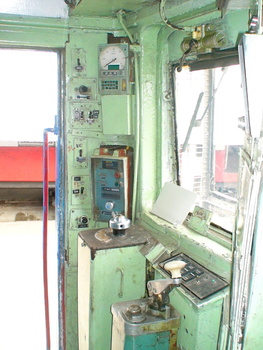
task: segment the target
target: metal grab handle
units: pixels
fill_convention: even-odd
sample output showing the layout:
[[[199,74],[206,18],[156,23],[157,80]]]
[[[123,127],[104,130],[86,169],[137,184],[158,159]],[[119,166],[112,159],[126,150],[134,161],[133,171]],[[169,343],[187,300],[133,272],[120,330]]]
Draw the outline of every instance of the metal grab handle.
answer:
[[[120,278],[120,290],[118,294],[118,295],[121,299],[123,296],[124,279],[124,273],[123,269],[118,268],[117,267],[116,272],[120,272],[121,277]]]
[[[54,132],[54,129],[45,129],[43,137],[43,275],[44,293],[45,313],[46,335],[46,349],[49,350],[51,349],[50,325],[49,308],[48,282],[48,260],[47,256],[48,252],[48,214],[49,194],[49,190],[48,186],[49,182],[48,180],[49,166],[49,157],[48,136],[48,132]]]

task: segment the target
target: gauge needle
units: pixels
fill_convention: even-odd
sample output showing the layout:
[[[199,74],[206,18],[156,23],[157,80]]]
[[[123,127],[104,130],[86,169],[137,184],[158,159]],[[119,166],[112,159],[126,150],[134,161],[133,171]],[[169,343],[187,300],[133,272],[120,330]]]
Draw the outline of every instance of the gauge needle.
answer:
[[[109,64],[115,61],[116,61],[117,58],[112,59],[111,61],[106,64],[105,65],[104,67],[108,66]]]

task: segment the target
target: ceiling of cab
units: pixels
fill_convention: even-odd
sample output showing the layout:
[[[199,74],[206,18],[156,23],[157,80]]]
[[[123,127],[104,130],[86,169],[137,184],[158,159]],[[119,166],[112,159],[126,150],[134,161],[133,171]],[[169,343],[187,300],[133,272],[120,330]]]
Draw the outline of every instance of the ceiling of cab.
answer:
[[[123,9],[127,11],[127,12],[132,11],[132,12],[141,10],[141,9],[159,2],[159,0],[82,0],[75,8],[70,11],[70,15],[85,16],[108,16],[110,17],[115,15],[118,10]]]

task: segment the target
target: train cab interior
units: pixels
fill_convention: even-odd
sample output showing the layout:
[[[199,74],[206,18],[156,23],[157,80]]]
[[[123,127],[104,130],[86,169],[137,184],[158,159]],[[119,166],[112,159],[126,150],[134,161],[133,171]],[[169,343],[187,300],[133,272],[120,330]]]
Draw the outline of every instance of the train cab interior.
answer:
[[[0,62],[11,84],[0,88],[12,97],[2,117],[10,122],[6,130],[13,128],[16,113],[22,121],[26,113],[14,112],[23,89],[34,109],[33,120],[43,128],[43,139],[37,140],[34,127],[28,129],[27,141],[38,141],[42,148],[43,176],[34,178],[33,166],[29,178],[43,193],[43,302],[45,306],[45,349],[50,350],[132,350],[139,349],[172,350],[261,350],[263,341],[261,326],[263,319],[263,276],[260,272],[263,265],[262,197],[263,191],[263,105],[262,101],[263,53],[262,0],[12,0],[0,2]],[[12,148],[12,163],[7,162],[7,148],[0,140],[1,162],[0,187],[19,189],[20,175],[28,165],[26,155],[20,156],[21,147]],[[52,204],[55,212],[57,247],[57,261],[52,263],[52,269],[57,270],[57,313],[51,311],[47,252],[49,241],[48,214]],[[4,53],[14,53],[20,62],[19,53],[46,54],[42,62],[37,55],[28,67],[22,78],[13,72],[18,62],[4,63]],[[51,336],[50,317],[57,317],[58,337]],[[47,71],[54,68],[55,83],[48,77],[44,90],[42,83]],[[54,100],[57,105],[51,120],[47,118],[47,107]],[[25,84],[30,74],[37,78],[28,88]],[[9,167],[17,174],[11,181],[6,175]],[[34,143],[25,145],[33,151]],[[48,55],[52,55],[52,64],[48,62]],[[52,90],[51,98],[44,94]],[[27,191],[23,185],[23,197]]]

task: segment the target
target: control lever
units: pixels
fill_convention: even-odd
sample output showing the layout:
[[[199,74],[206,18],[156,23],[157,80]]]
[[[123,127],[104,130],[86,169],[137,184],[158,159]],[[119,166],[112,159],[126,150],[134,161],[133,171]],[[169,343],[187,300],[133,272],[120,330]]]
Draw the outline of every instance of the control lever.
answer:
[[[181,270],[186,266],[186,262],[182,261],[172,261],[165,264],[164,268],[171,273],[171,278],[165,279],[161,279],[148,281],[147,286],[150,298],[149,307],[154,310],[160,311],[161,312],[165,310],[170,301],[169,298],[169,294],[173,288],[180,286],[182,281]]]
[[[165,270],[169,271],[171,274],[173,280],[176,280],[176,284],[180,284],[182,279],[181,272],[182,269],[186,266],[186,262],[184,261],[179,260],[177,261],[171,261],[165,264],[164,266]]]
[[[130,226],[130,220],[123,215],[116,212],[112,211],[112,217],[110,221],[109,222],[109,227],[112,228],[114,236],[124,236],[126,232],[126,228],[127,230]]]
[[[157,295],[163,292],[167,287],[172,286],[178,286],[181,284],[182,280],[181,271],[186,265],[187,264],[183,261],[173,261],[166,263],[164,266],[165,270],[169,271],[171,274],[172,278],[168,279],[161,279],[148,281],[147,285],[148,291],[150,296],[155,295]]]

